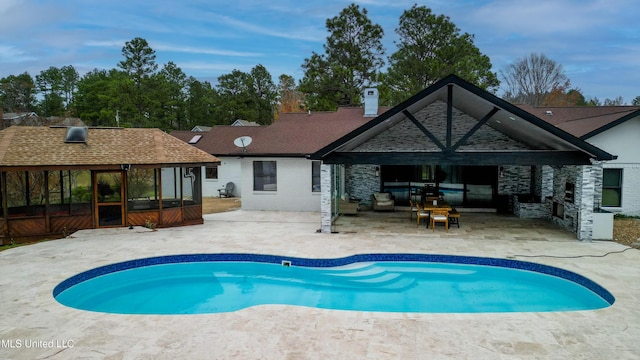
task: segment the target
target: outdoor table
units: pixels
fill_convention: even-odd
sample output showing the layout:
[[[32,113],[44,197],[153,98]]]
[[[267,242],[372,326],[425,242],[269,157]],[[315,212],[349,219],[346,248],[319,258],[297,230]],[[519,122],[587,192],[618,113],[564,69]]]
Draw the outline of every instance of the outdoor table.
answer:
[[[433,210],[443,209],[449,211],[453,209],[446,201],[442,200],[434,200],[432,201],[425,201],[423,204],[423,209],[431,214]]]
[[[423,209],[427,211],[430,211],[438,209],[445,209],[449,211],[453,210],[452,209],[451,205],[449,205],[446,201],[440,200],[436,200],[434,201],[425,201],[423,204]]]

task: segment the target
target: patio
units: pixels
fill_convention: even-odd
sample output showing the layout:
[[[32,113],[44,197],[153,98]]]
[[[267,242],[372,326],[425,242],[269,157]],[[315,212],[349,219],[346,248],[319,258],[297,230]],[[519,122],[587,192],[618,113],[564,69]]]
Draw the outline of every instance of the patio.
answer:
[[[460,227],[452,225],[447,233],[442,224],[437,224],[434,232],[431,228],[426,228],[425,220],[421,220],[421,224],[418,228],[415,213],[410,221],[408,209],[400,209],[392,212],[360,211],[357,216],[342,215],[336,220],[333,228],[334,232],[351,234],[356,233],[362,233],[374,235],[403,236],[418,236],[426,239],[447,238],[453,238],[463,240],[528,240],[551,241],[577,241],[576,235],[544,219],[524,219],[508,214],[497,214],[493,212],[461,212]]]
[[[20,247],[0,252],[0,270],[5,275],[0,279],[2,311],[0,358],[23,359],[46,358],[172,359],[177,358],[206,359],[344,359],[451,358],[466,359],[526,358],[533,359],[597,358],[634,359],[640,351],[640,310],[637,305],[640,300],[640,252],[613,242],[578,242],[571,233],[537,221],[463,212],[460,229],[453,227],[447,235],[442,227],[433,232],[410,222],[408,213],[363,213],[355,217],[343,217],[338,221],[337,234],[318,233],[319,213],[248,211],[239,210],[204,216],[204,224],[151,231],[142,227],[83,230],[69,238]],[[597,311],[526,313],[446,314],[352,312],[277,305],[258,306],[231,313],[177,316],[119,315],[81,311],[61,306],[51,296],[52,289],[61,281],[84,270],[111,263],[137,258],[172,254],[225,252],[261,253],[305,257],[339,257],[359,253],[430,253],[512,258],[561,267],[584,275],[605,287],[617,298],[613,306]]]

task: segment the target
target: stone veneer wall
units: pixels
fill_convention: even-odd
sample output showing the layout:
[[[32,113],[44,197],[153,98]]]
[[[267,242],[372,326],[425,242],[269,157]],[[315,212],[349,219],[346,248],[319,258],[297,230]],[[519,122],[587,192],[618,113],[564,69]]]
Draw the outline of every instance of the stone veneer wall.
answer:
[[[384,152],[411,151],[440,151],[437,145],[425,136],[410,119],[404,119],[357,147],[352,152],[367,152],[371,151]],[[457,151],[525,150],[529,149],[526,145],[518,142],[498,131],[488,126],[481,126]],[[441,142],[445,144],[447,128],[447,104],[443,101],[437,101],[412,114],[415,118]],[[454,143],[461,138],[478,123],[478,120],[454,107],[452,111],[453,122],[452,127],[452,138]]]
[[[530,194],[531,176],[530,166],[501,166],[499,171],[498,186],[498,194],[501,195]]]
[[[516,194],[513,198],[514,207],[513,211],[515,215],[521,218],[549,219],[551,216],[551,212],[550,203],[544,200],[544,199],[539,202],[532,203],[530,202],[519,202],[518,196]]]
[[[578,194],[574,194],[574,202],[565,201],[565,191],[567,182],[576,184],[578,175],[579,166],[565,166],[561,167],[555,167],[554,172],[554,188],[552,201],[562,205],[564,208],[564,213],[563,217],[553,216],[551,221],[570,231],[575,232],[577,231],[578,207],[576,203],[578,200]]]
[[[603,177],[603,170],[605,162],[599,161],[593,161],[594,190],[594,208],[599,210],[602,206],[602,199]]]
[[[596,206],[596,182],[598,170],[602,171],[600,166],[589,165],[591,166],[580,166],[576,184],[576,202],[578,202],[578,209],[579,213],[577,233],[578,239],[590,241],[593,237],[593,230],[594,210]]]
[[[602,168],[600,164],[580,166],[566,166],[555,168],[554,175],[554,190],[553,201],[563,205],[564,207],[564,217],[552,216],[552,221],[569,231],[575,232],[579,240],[588,241],[592,240],[593,232],[593,219],[594,209],[600,201],[601,191],[597,187],[601,188],[602,178]],[[566,183],[573,183],[575,186],[574,198],[572,202],[565,199]]]
[[[539,193],[543,202],[545,198],[550,198],[553,196],[554,184],[554,168],[548,165],[544,165],[539,167],[540,171],[540,188]]]
[[[531,174],[529,166],[513,166],[515,165],[508,166],[499,166],[499,170],[497,189],[497,194],[507,196],[508,202],[508,209],[504,209],[510,212],[514,212],[514,200],[512,195],[523,194],[529,194],[531,190],[529,190],[531,182],[530,178]]]
[[[380,191],[381,187],[381,178],[375,174],[375,168],[379,165],[368,165],[353,164],[351,165],[346,165],[345,173],[345,190],[350,196],[362,199],[360,204],[367,207],[371,207],[371,201],[370,197],[372,193]]]
[[[326,233],[331,233],[333,220],[332,203],[332,176],[333,165],[322,164],[320,172],[321,192],[321,232]]]

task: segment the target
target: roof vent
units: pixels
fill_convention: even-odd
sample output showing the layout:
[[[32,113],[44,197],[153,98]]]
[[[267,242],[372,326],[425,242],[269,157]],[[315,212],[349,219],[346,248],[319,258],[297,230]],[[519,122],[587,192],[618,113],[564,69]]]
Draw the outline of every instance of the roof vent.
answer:
[[[544,113],[549,116],[553,115],[553,112],[550,110],[548,110]]]
[[[364,117],[376,117],[378,114],[378,88],[366,88],[364,94]]]
[[[86,143],[88,131],[89,130],[85,127],[68,127],[67,130],[65,141],[65,143]]]

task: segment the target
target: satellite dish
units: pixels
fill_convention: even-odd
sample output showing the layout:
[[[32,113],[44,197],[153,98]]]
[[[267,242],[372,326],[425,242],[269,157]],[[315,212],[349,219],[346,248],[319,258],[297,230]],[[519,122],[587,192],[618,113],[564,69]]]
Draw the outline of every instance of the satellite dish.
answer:
[[[233,141],[233,142],[235,146],[243,148],[243,152],[246,151],[246,147],[251,144],[252,140],[252,138],[248,136],[241,136],[237,138]]]

